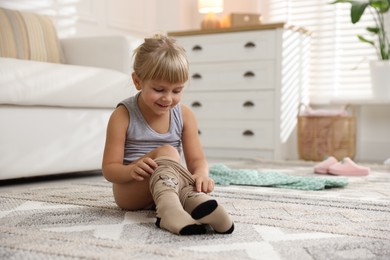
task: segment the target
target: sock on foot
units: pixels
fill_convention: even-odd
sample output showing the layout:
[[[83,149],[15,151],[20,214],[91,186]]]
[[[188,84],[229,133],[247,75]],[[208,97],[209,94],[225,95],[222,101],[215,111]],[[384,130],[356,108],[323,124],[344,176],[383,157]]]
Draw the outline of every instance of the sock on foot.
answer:
[[[213,199],[205,193],[199,193],[192,191],[188,193],[188,196],[185,202],[184,209],[191,214],[194,219],[203,224],[209,224],[213,228],[215,232],[223,234],[231,234],[234,230],[234,224],[230,216],[223,206],[219,205],[217,201]]]
[[[205,234],[207,231],[205,225],[195,224],[191,224],[193,225],[188,225],[181,228],[178,232],[178,234],[183,235],[190,235]],[[156,222],[157,223],[155,223],[158,228],[162,228],[161,225],[161,218],[157,217]]]

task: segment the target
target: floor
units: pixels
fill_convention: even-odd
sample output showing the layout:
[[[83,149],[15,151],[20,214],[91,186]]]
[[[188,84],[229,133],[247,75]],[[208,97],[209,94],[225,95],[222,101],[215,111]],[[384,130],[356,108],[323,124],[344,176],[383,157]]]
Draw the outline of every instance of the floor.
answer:
[[[327,233],[304,230],[286,228],[282,225],[257,225],[253,228],[243,220],[235,233],[240,239],[240,234],[244,233],[246,238],[249,233],[258,240],[247,245],[238,239],[232,239],[223,244],[216,240],[209,240],[207,245],[198,246],[199,242],[182,245],[188,251],[200,253],[207,249],[211,253],[226,248],[232,248],[245,245],[244,253],[255,258],[268,253],[277,252],[282,259],[389,259],[388,240],[367,239],[363,237],[357,237]],[[295,200],[303,198],[303,209],[297,210],[297,203],[280,203],[287,208],[281,208],[279,214],[276,206],[272,206],[278,200],[268,200],[263,208],[264,212],[259,211],[258,215],[266,219],[295,216],[302,220],[304,216],[313,221],[312,225],[316,225],[320,218],[320,212],[308,210],[310,205],[319,207],[338,199],[347,200],[355,203],[360,199],[358,206],[368,204],[373,207],[390,201],[389,185],[390,167],[380,173],[364,178],[351,178],[351,182],[347,189],[341,189],[337,192],[332,189],[320,191],[303,191],[286,189],[247,187],[245,191],[249,194],[260,194],[262,198],[280,198],[284,197]],[[97,231],[87,233],[94,239],[101,239],[109,235],[114,236],[116,229],[106,230],[107,226],[117,226],[117,219],[107,221],[111,214],[105,214],[104,218],[96,218],[96,211],[91,211],[87,215],[79,206],[69,207],[69,205],[56,205],[58,212],[46,214],[49,220],[54,216],[69,221],[55,226],[43,226],[46,224],[38,223],[46,229],[56,230],[60,230],[59,237],[66,233],[66,243],[62,243],[61,247],[68,245],[73,237],[70,233],[75,229],[70,223],[74,220],[68,216],[83,216],[83,228],[89,228]],[[55,186],[71,182],[98,182],[104,179],[100,171],[96,171],[14,180],[0,181],[0,191],[14,191],[25,190],[30,187]],[[389,225],[382,225],[384,217],[367,211],[348,211],[349,206],[336,207],[338,214],[350,219],[353,223],[368,222],[363,213],[368,214],[378,221],[382,231]],[[252,161],[226,161],[227,165],[239,168],[258,167]],[[302,167],[313,167],[307,162],[292,162],[288,168],[298,170]],[[229,194],[242,192],[241,187],[226,187]],[[118,243],[125,243],[132,237],[129,231]],[[254,212],[257,208],[248,208],[248,204],[242,203],[243,209]],[[22,241],[31,240],[32,234],[27,234]],[[43,243],[35,243],[39,250],[43,248]],[[231,254],[226,253],[221,257],[234,258]],[[286,167],[285,162],[280,162],[274,167],[281,166]],[[320,220],[327,222],[329,211],[325,211],[325,220]],[[121,225],[121,232],[130,226]],[[79,242],[80,236],[74,236],[74,241]],[[98,240],[102,246],[108,240]],[[132,226],[131,230],[143,230]],[[140,234],[137,238],[145,236],[145,232]],[[160,239],[161,243],[165,243],[165,237]],[[171,240],[166,240],[166,245],[170,245]],[[150,246],[157,246],[149,241]],[[5,242],[12,243],[11,238]],[[91,193],[96,194],[96,192],[90,189]],[[51,198],[50,195],[41,198]],[[241,256],[236,259],[246,259]],[[288,223],[281,221],[277,224]],[[316,203],[318,198],[321,204]],[[78,230],[81,224],[77,223]],[[79,244],[74,243],[77,249]],[[383,210],[381,214],[389,211]],[[336,215],[336,220],[341,221]],[[25,243],[20,243],[23,248]],[[114,253],[118,253],[116,247]],[[84,197],[89,197],[87,193]],[[263,257],[269,259],[273,257]]]

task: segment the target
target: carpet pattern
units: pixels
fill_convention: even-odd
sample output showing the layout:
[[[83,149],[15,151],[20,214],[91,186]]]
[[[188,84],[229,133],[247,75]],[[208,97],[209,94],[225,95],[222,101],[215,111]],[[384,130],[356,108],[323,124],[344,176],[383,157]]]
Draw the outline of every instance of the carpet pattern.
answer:
[[[372,172],[369,176],[349,178],[349,183],[347,187],[316,191],[308,191],[263,187],[233,186],[218,186],[212,194],[231,213],[235,223],[235,232],[230,235],[219,235],[209,232],[205,235],[191,236],[178,236],[157,228],[154,224],[155,216],[154,211],[125,211],[117,208],[112,197],[111,185],[100,176],[84,180],[71,180],[61,185],[39,186],[3,192],[0,186],[0,259],[168,259],[350,259],[390,259],[390,171],[386,169],[379,169]],[[232,164],[230,167],[260,169],[265,170],[270,169],[296,176],[315,176],[311,167],[305,164],[280,165],[252,162],[247,164]]]

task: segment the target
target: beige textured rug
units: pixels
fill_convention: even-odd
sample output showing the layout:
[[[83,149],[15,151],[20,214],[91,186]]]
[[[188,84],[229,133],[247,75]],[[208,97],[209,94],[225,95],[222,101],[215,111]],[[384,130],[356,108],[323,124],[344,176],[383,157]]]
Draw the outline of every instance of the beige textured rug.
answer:
[[[2,191],[0,185],[0,259],[164,259],[168,258],[185,259],[361,259],[390,259],[390,171],[384,167],[374,168],[370,176],[349,178],[350,183],[346,188],[315,191],[306,191],[260,187],[232,186],[218,186],[212,194],[232,214],[236,228],[232,235],[217,235],[212,233],[196,236],[178,236],[154,227],[155,216],[153,211],[124,211],[117,208],[112,197],[111,185],[100,176],[84,179],[72,179],[60,185],[37,185],[24,189]],[[312,173],[312,165],[305,163],[291,163],[241,162],[229,164],[230,167],[260,169],[264,171],[274,171],[300,176],[320,177]]]

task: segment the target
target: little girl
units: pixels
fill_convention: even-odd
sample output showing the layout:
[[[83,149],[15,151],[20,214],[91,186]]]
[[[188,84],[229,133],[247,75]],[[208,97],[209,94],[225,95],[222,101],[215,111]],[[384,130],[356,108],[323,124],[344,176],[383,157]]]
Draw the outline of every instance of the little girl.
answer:
[[[113,190],[115,201],[119,207],[129,210],[149,209],[155,206],[157,215],[156,225],[173,233],[182,235],[201,234],[206,232],[206,225],[210,225],[216,233],[233,233],[234,225],[227,211],[207,194],[214,190],[214,182],[208,175],[208,166],[199,140],[197,123],[193,112],[186,106],[180,103],[183,92],[184,86],[188,79],[188,62],[183,48],[177,44],[175,40],[169,37],[161,35],[156,35],[148,38],[134,52],[134,60],[132,77],[135,87],[139,91],[136,95],[126,99],[119,104],[111,116],[108,125],[102,167],[104,177],[113,184]],[[187,168],[181,165],[181,155],[183,151]]]

